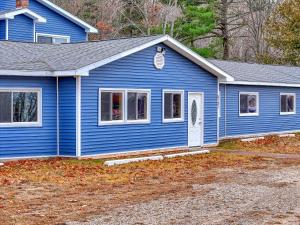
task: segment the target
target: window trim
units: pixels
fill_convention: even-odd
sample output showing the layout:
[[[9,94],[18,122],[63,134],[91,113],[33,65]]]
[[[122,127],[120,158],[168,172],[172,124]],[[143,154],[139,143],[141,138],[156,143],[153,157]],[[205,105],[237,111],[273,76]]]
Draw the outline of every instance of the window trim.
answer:
[[[13,121],[9,123],[0,123],[0,128],[7,127],[42,127],[42,118],[43,114],[42,109],[43,109],[42,104],[42,88],[0,88],[0,92],[36,92],[38,97],[38,102],[37,100],[38,105],[37,110],[37,122],[13,122]],[[12,106],[10,107],[13,107],[13,103]]]
[[[65,38],[67,39],[67,43],[70,43],[70,36],[64,35],[51,34],[43,33],[36,33],[35,38],[35,42],[38,43],[38,37],[41,36],[47,37],[58,38]],[[52,44],[54,44],[53,42]]]
[[[98,126],[113,125],[135,124],[147,124],[151,122],[151,90],[149,89],[138,89],[118,88],[99,88],[98,97]],[[123,107],[122,111],[123,115],[123,120],[109,121],[101,121],[101,92],[118,92],[123,93],[123,99],[122,97],[123,103]],[[147,119],[137,120],[128,120],[127,117],[127,100],[128,100],[127,96],[128,92],[145,93],[146,93],[148,98],[147,105]]]
[[[259,116],[259,108],[260,110],[259,103],[260,105],[259,96],[259,92],[239,92],[239,104],[238,102],[239,108],[238,106],[239,116],[242,117],[255,116]],[[241,113],[240,103],[241,99],[241,95],[254,95],[256,96],[257,104],[256,102],[257,108],[256,113]]]
[[[169,123],[184,122],[185,111],[184,110],[184,105],[185,99],[184,90],[170,89],[163,89],[162,94],[162,122],[165,123]],[[164,109],[165,105],[164,98],[165,93],[176,94],[181,94],[181,118],[165,119],[164,116]]]
[[[297,109],[296,101],[297,103],[296,97],[296,93],[291,93],[281,92],[280,94],[279,109],[280,107],[279,111],[280,109],[280,115],[292,115],[296,114],[296,107]],[[294,96],[294,111],[292,112],[282,112],[281,109],[281,96],[284,96],[282,95],[287,95]]]

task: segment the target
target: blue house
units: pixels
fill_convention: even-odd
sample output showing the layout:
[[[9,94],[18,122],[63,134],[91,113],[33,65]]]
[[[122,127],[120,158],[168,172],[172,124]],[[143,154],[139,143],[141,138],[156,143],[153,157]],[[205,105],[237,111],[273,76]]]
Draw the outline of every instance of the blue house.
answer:
[[[295,67],[273,66],[220,61],[204,59],[169,36],[155,36],[91,42],[85,42],[87,34],[97,30],[46,0],[37,0],[23,1],[5,0],[0,2],[0,36],[5,38],[0,44],[0,159],[15,158],[61,156],[75,157],[136,151],[201,146],[216,146],[220,139],[227,138],[289,132],[300,130],[299,117],[297,110],[300,82],[300,68]]]

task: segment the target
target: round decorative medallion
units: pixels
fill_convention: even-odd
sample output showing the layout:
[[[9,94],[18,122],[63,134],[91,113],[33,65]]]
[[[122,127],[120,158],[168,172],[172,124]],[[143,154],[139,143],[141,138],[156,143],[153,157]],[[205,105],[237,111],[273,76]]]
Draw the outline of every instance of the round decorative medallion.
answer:
[[[195,125],[197,118],[197,105],[195,100],[194,99],[192,104],[191,111],[191,116],[193,127]]]
[[[164,54],[160,53],[156,53],[156,55],[154,57],[154,65],[156,68],[157,69],[163,69],[163,68],[165,65],[165,58]]]

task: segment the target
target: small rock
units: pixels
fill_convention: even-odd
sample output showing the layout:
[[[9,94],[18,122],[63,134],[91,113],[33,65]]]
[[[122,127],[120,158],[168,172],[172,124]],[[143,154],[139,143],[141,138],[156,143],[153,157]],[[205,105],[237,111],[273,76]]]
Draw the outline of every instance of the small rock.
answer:
[[[3,166],[5,166],[3,165],[5,164],[0,162],[0,167]]]

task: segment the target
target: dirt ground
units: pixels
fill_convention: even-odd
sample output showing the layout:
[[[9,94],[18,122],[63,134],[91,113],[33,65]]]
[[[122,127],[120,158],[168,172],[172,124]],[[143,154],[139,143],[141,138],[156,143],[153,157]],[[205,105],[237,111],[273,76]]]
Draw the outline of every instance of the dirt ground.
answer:
[[[277,135],[269,136],[264,137],[264,139],[259,139],[255,141],[247,142],[243,142],[239,139],[237,139],[225,140],[221,142],[218,148],[220,149],[237,150],[245,150],[253,152],[264,152],[283,153],[300,154],[300,133],[296,133],[294,137],[278,137]]]
[[[268,224],[277,224],[284,220],[299,223],[299,183],[300,159],[274,159],[233,153],[215,152],[210,154],[170,159],[162,161],[144,162],[112,167],[105,167],[102,160],[78,160],[64,159],[30,160],[11,162],[7,162],[4,167],[0,167],[0,222],[5,225],[16,224],[72,224],[74,220],[80,223],[89,222],[88,224],[224,224],[248,224],[257,224],[260,218]]]
[[[177,224],[225,225],[238,224],[246,225],[261,224],[270,224],[300,225],[300,166],[280,167],[273,165],[259,170],[235,169],[219,169],[210,172],[217,176],[215,181],[207,184],[193,184],[187,191],[185,195],[179,193],[163,196],[158,199],[136,204],[128,204],[92,218],[87,222],[70,222],[69,225],[135,224],[145,225],[152,224],[160,225]]]

